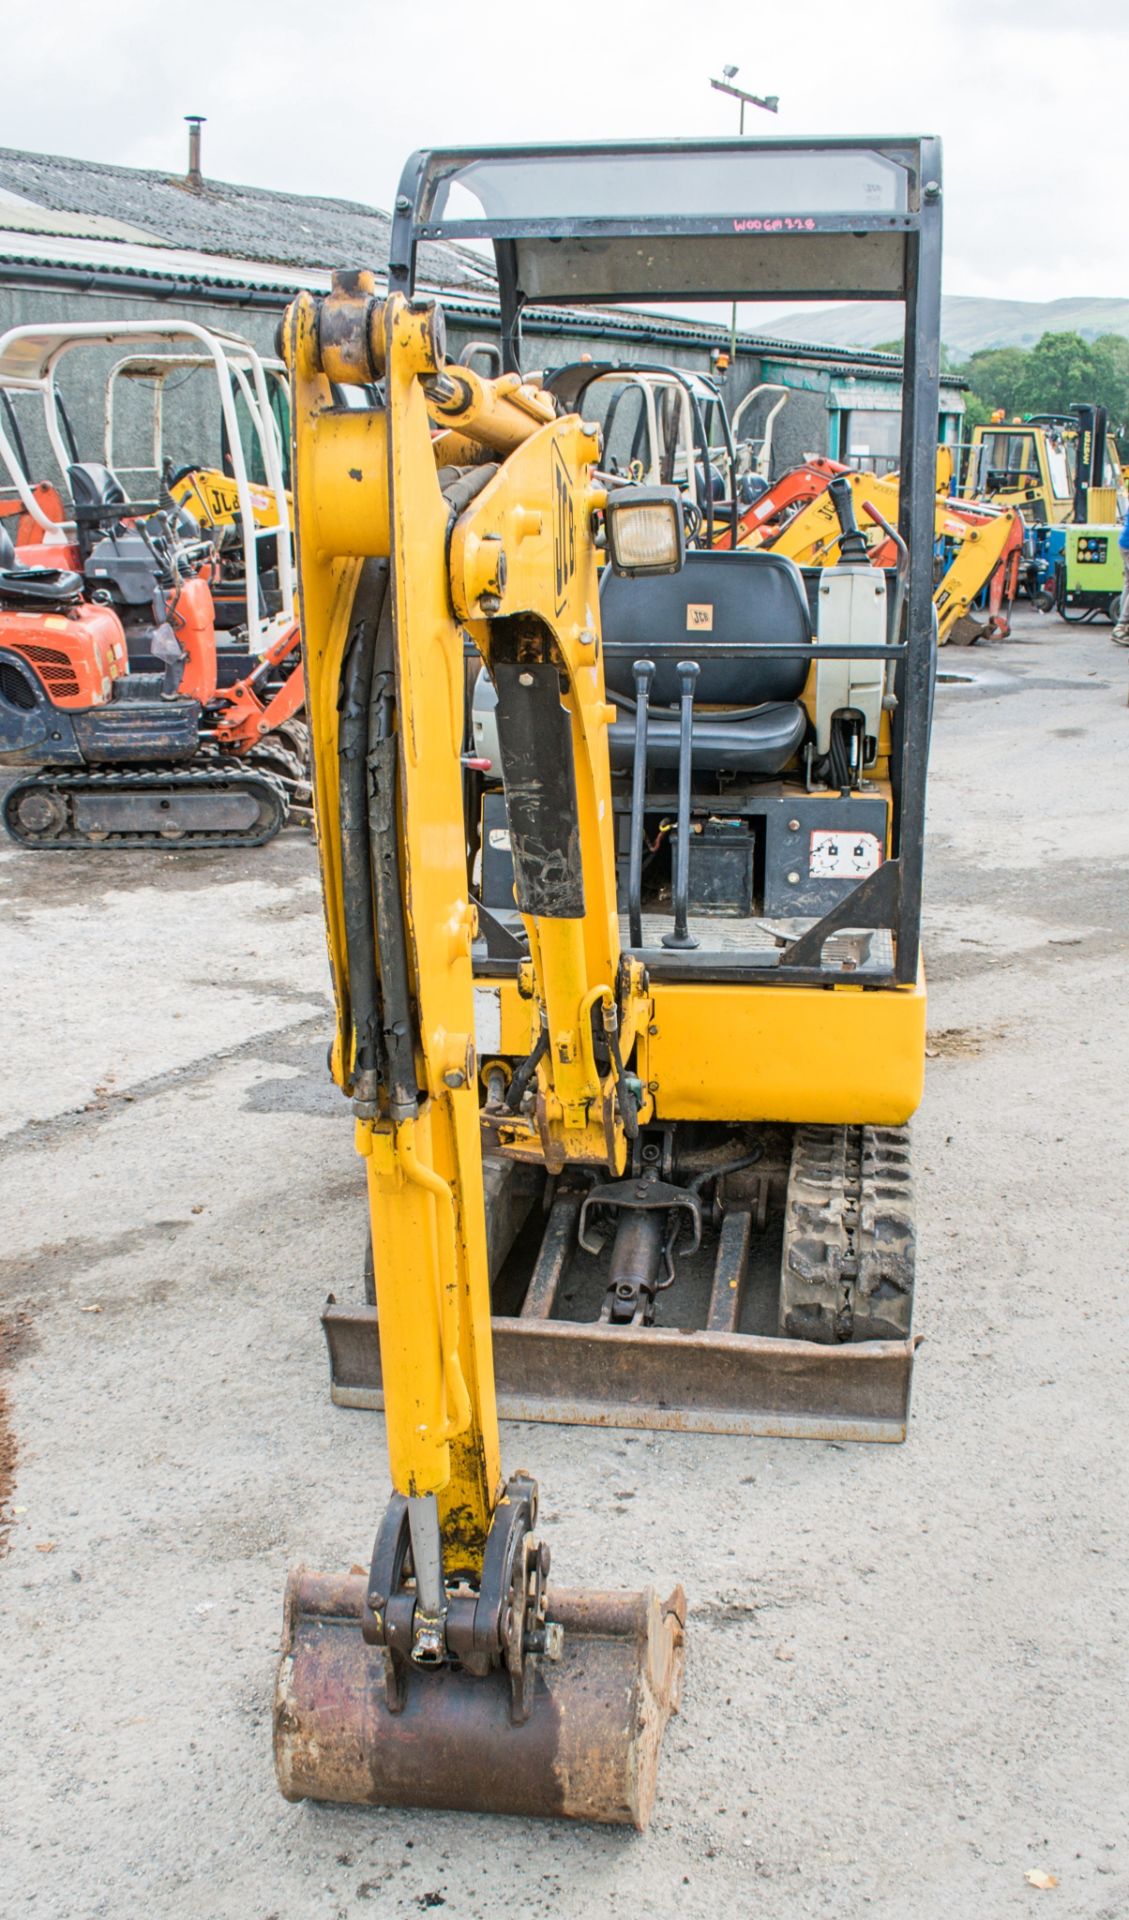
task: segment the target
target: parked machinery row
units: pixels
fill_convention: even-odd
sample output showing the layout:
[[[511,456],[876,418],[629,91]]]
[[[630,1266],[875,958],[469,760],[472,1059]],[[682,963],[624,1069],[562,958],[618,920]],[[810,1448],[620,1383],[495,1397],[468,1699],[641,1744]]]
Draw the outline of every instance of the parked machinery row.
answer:
[[[258,845],[273,837],[294,809],[308,811],[310,797],[299,634],[294,613],[290,513],[267,367],[246,343],[188,323],[16,327],[0,339],[0,460],[8,482],[0,507],[0,765],[22,770],[2,801],[4,825],[21,845],[43,849]],[[159,391],[170,370],[203,369],[213,382],[232,473],[164,472],[158,451],[147,477],[154,499],[129,499],[122,477],[106,460],[80,459],[56,382],[59,366],[81,349],[129,348],[107,377],[106,448],[112,454],[113,388],[123,378],[141,376]],[[50,482],[30,473],[18,409],[33,403],[58,471]],[[256,455],[267,480],[251,484],[248,453]]]

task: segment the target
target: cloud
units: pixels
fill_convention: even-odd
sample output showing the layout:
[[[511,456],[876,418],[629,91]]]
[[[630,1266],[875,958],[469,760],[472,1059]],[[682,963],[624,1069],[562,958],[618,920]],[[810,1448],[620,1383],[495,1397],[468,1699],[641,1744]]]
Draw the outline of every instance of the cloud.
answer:
[[[959,0],[864,17],[833,0],[813,0],[766,32],[763,10],[706,14],[691,35],[683,0],[581,0],[566,13],[548,0],[484,0],[475,10],[451,0],[412,10],[385,0],[342,0],[320,13],[305,1],[200,0],[174,17],[130,0],[54,0],[49,83],[6,90],[3,138],[8,145],[181,172],[186,160],[185,112],[205,113],[204,166],[213,176],[390,206],[402,162],[414,147],[432,144],[714,135],[735,131],[736,104],[708,87],[725,62],[739,65],[739,84],[782,98],[779,119],[752,110],[746,129],[760,134],[936,132],[946,141],[946,290],[1035,299],[1081,294],[1129,294],[1122,250],[1108,242],[1123,162],[1116,82],[1124,70],[1129,14],[1123,0],[1090,0],[1083,29],[1056,0],[1025,0],[1024,7]],[[42,22],[26,7],[4,21],[5,71],[43,73]],[[1112,76],[1106,101],[1094,111],[1086,104],[1095,73]]]

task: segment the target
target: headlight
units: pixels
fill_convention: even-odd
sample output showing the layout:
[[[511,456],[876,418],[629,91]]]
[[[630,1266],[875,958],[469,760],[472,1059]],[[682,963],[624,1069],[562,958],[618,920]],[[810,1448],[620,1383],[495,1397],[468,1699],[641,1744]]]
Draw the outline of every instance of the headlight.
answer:
[[[615,573],[628,576],[677,574],[684,562],[683,497],[675,487],[630,487],[610,492],[604,509],[608,556]]]

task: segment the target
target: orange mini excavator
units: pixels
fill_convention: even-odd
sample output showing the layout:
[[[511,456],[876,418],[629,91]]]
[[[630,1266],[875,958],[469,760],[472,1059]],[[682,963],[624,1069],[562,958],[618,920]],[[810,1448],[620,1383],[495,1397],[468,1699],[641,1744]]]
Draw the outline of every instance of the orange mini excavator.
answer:
[[[96,463],[73,463],[69,475],[75,498],[76,542],[48,550],[55,565],[38,564],[45,554],[16,546],[0,520],[0,766],[35,769],[8,789],[3,802],[3,825],[20,845],[42,848],[261,845],[279,831],[294,804],[308,798],[301,710],[304,696],[297,625],[291,625],[257,660],[240,651],[241,679],[222,687],[210,579],[216,551],[187,514],[161,511],[134,518],[116,476]]]

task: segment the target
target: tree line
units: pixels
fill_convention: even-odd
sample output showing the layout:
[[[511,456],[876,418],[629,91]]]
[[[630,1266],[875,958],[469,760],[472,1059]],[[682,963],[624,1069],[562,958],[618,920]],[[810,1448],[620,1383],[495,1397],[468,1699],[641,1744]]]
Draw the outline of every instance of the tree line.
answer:
[[[1002,409],[1006,418],[1037,413],[1068,413],[1073,403],[1086,402],[1106,406],[1111,430],[1116,433],[1123,448],[1129,447],[1129,339],[1117,334],[1102,334],[1090,342],[1076,332],[1046,333],[1032,349],[1010,346],[980,350],[961,362],[947,347],[942,350],[942,370],[967,382],[965,429],[989,423],[993,412]],[[884,344],[883,350],[902,354],[901,340]]]

